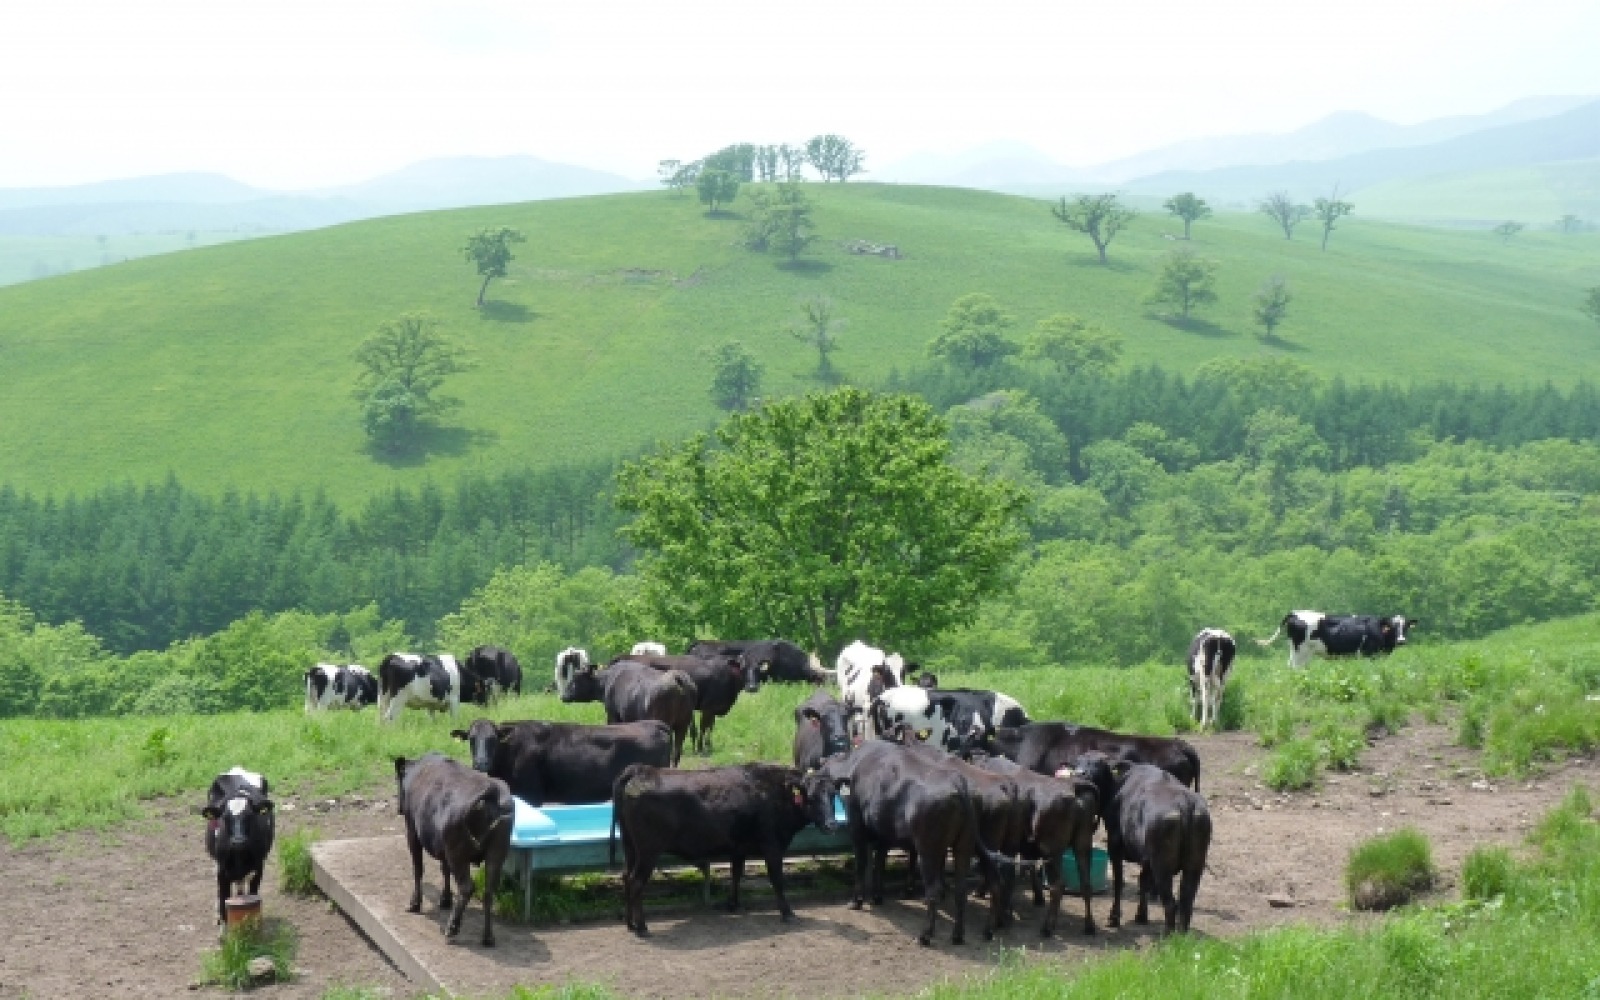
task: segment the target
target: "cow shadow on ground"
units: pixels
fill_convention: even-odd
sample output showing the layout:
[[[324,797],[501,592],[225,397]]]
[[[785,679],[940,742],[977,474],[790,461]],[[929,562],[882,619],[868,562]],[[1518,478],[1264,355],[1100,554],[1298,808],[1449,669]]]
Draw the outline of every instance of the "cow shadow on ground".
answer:
[[[517,324],[527,324],[540,316],[524,304],[497,300],[486,300],[478,313],[481,320]]]
[[[490,429],[438,425],[423,427],[406,448],[394,450],[381,449],[370,445],[367,452],[375,461],[393,469],[407,469],[421,467],[434,457],[458,457],[473,449],[493,446],[499,439],[499,433]]]

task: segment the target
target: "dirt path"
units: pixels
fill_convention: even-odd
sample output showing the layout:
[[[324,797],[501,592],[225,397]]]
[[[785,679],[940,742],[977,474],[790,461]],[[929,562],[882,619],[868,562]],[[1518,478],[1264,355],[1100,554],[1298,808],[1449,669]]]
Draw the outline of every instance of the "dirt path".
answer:
[[[990,969],[1004,947],[1075,960],[1102,949],[1136,946],[1151,939],[1149,928],[1126,926],[1085,939],[1077,934],[1079,909],[1064,903],[1063,938],[1040,945],[1034,908],[1018,895],[1022,922],[987,945],[980,938],[988,903],[975,900],[968,909],[969,944],[952,948],[943,915],[938,946],[920,950],[911,938],[921,907],[891,899],[881,909],[851,912],[840,897],[799,902],[795,924],[780,925],[766,895],[751,895],[748,912],[651,912],[653,939],[637,942],[612,920],[528,929],[501,924],[493,953],[476,947],[477,911],[467,917],[460,943],[444,949],[451,982],[490,992],[516,982],[604,981],[630,996],[669,997],[846,994],[868,988],[892,992]],[[1206,765],[1203,786],[1215,819],[1215,839],[1194,922],[1199,933],[1230,936],[1284,922],[1332,923],[1341,920],[1341,869],[1352,845],[1376,833],[1411,824],[1429,835],[1447,892],[1453,889],[1463,857],[1479,842],[1519,843],[1528,828],[1575,784],[1600,782],[1600,763],[1586,758],[1553,766],[1535,781],[1483,783],[1473,753],[1451,745],[1451,732],[1440,727],[1417,726],[1368,749],[1359,772],[1330,776],[1317,791],[1280,797],[1262,788],[1252,772],[1264,755],[1249,734],[1230,734],[1196,740]],[[202,822],[177,802],[159,806],[152,820],[108,834],[78,834],[20,848],[0,847],[7,891],[0,895],[0,997],[170,997],[184,995],[198,974],[199,954],[215,942],[211,869],[202,851]],[[417,992],[326,902],[294,900],[277,893],[274,873],[263,886],[267,912],[291,922],[300,933],[299,982],[262,991],[268,998],[316,998],[332,983],[377,985],[402,998]],[[306,802],[284,802],[279,821],[283,833],[308,823],[330,838],[393,836],[401,827],[386,798],[311,812]],[[404,847],[393,838],[372,866],[372,879],[392,883],[397,900],[408,892]],[[435,924],[436,879],[420,921]],[[852,969],[851,976],[817,977],[816,969]],[[1109,902],[1099,896],[1094,913],[1103,925]],[[1296,905],[1274,908],[1266,897],[1282,896]],[[765,888],[758,865],[750,886]]]

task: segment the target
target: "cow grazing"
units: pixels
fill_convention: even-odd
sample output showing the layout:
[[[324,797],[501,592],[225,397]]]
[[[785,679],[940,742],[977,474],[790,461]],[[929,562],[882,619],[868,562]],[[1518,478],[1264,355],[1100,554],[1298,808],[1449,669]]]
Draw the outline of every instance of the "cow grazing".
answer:
[[[667,649],[663,643],[652,641],[642,641],[634,644],[630,651],[630,655],[635,656],[649,655],[662,656],[667,655]]]
[[[840,698],[851,718],[853,736],[859,736],[864,730],[864,722],[857,721],[856,716],[865,714],[873,698],[883,688],[900,686],[905,664],[899,654],[886,654],[881,650],[856,640],[842,650],[837,658],[835,675],[841,691]]]
[[[470,699],[478,692],[474,677],[463,672],[454,657],[448,654],[426,655],[393,652],[379,664],[379,672],[378,722],[392,722],[408,705],[427,709],[432,715],[442,710],[454,715],[463,699]],[[468,691],[468,678],[474,680]]]
[[[375,703],[378,696],[378,682],[371,672],[358,664],[340,665],[320,663],[305,673],[306,691],[305,712],[309,713],[336,708],[358,709]]]
[[[794,765],[803,771],[815,770],[828,757],[849,752],[851,748],[847,716],[841,703],[830,694],[819,691],[814,693],[794,711],[796,730],[793,747]]]
[[[712,748],[711,734],[717,718],[728,714],[746,686],[744,667],[737,656],[704,657],[693,655],[674,656],[660,655],[617,657],[613,663],[625,660],[646,665],[659,670],[677,670],[687,675],[694,683],[699,724],[693,728],[695,752],[709,754]]]
[[[1233,637],[1223,629],[1207,628],[1198,632],[1191,642],[1187,658],[1187,669],[1194,720],[1203,728],[1216,725],[1226,684],[1237,650]]]
[[[201,812],[208,822],[205,840],[206,852],[216,863],[218,924],[226,920],[226,901],[232,891],[244,892],[243,885],[248,879],[248,892],[253,895],[258,892],[266,861],[273,845],[275,830],[273,802],[268,798],[269,784],[263,776],[236,766],[215,778]]]
[[[756,693],[763,681],[825,683],[832,673],[824,670],[816,657],[807,653],[795,643],[782,639],[732,641],[702,640],[692,645],[688,651],[690,655],[709,657],[728,655],[739,657],[746,673],[746,693]]]
[[[1113,873],[1111,927],[1119,926],[1124,861],[1140,863],[1139,903],[1134,920],[1142,924],[1148,921],[1147,898],[1158,894],[1164,907],[1166,933],[1188,932],[1213,829],[1205,800],[1162,769],[1146,765],[1110,761],[1102,754],[1087,754],[1074,763],[1074,771],[1090,779],[1098,789],[1107,832],[1108,853]],[[1181,877],[1179,892],[1174,899],[1172,878]]]
[[[964,939],[967,873],[973,850],[980,849],[977,818],[966,774],[948,766],[939,755],[882,740],[872,740],[847,756],[830,757],[816,773],[849,793],[846,802],[855,857],[855,892],[851,908],[861,909],[868,894],[869,857],[876,851],[870,894],[875,905],[882,903],[885,851],[903,848],[917,851],[927,907],[927,923],[918,940],[925,946],[932,944],[947,852],[954,858],[954,921],[951,944],[961,944]]]
[[[1034,873],[1034,905],[1044,904],[1040,874],[1047,876],[1051,887],[1051,899],[1040,928],[1041,936],[1049,937],[1055,931],[1064,890],[1061,867],[1064,852],[1070,849],[1074,853],[1080,892],[1084,905],[1083,934],[1092,935],[1096,930],[1092,914],[1090,869],[1093,837],[1099,818],[1099,798],[1097,788],[1087,779],[1059,779],[1038,774],[1005,758],[984,755],[973,758],[974,766],[1008,776],[1016,783],[1018,797],[1024,808],[1026,836],[1020,852],[1022,857],[1040,862]]]
[[[683,742],[693,721],[697,693],[694,681],[683,671],[658,669],[629,659],[610,664],[604,671],[597,671],[593,664],[571,675],[560,699],[567,703],[601,701],[605,708],[608,725],[654,720],[665,723],[673,734],[671,765],[676,766],[681,759]]]
[[[515,655],[508,650],[495,645],[479,645],[469,653],[462,667],[477,680],[477,703],[486,704],[494,698],[507,693],[520,694],[522,685],[522,669]]]
[[[568,647],[557,654],[555,660],[553,692],[565,696],[571,678],[576,672],[588,669],[592,663],[585,649],[574,647]]]
[[[663,853],[703,865],[713,859],[729,858],[733,886],[727,909],[737,911],[744,861],[751,857],[763,858],[784,922],[794,917],[783,890],[783,859],[795,834],[812,822],[826,829],[834,829],[834,784],[815,775],[804,776],[796,769],[770,764],[755,764],[690,771],[673,771],[636,763],[624,770],[615,783],[613,798],[614,832],[621,837],[624,853],[625,918],[628,929],[642,937],[649,935],[643,908],[644,890]]]
[[[1110,760],[1154,765],[1172,774],[1181,782],[1199,792],[1201,761],[1193,746],[1181,738],[1132,735],[1058,722],[1042,722],[1012,728],[1002,727],[996,730],[990,742],[991,748],[1007,758],[1037,773],[1050,776],[1072,766],[1079,756],[1088,753],[1102,753]]]
[[[939,688],[938,676],[930,671],[923,670],[916,664],[908,664],[905,676],[905,685],[914,686],[929,690]]]
[[[407,912],[420,913],[422,896],[423,852],[440,862],[444,880],[439,902],[440,911],[454,907],[444,932],[449,937],[456,936],[474,892],[471,868],[473,864],[485,864],[484,927],[481,943],[486,947],[494,947],[492,915],[502,869],[510,848],[514,807],[512,796],[505,782],[482,774],[440,753],[428,753],[417,759],[395,758],[399,813],[404,817],[407,841],[412,861],[414,888]],[[453,899],[451,877],[455,880],[459,898]]]
[[[1387,654],[1407,643],[1407,630],[1420,626],[1420,621],[1399,614],[1386,616],[1326,614],[1318,611],[1300,610],[1287,613],[1271,637],[1256,640],[1261,647],[1270,645],[1285,631],[1290,643],[1289,667],[1304,668],[1314,656],[1371,656]]]
[[[889,736],[928,732],[927,741],[952,753],[966,752],[983,745],[989,734],[1001,726],[1019,727],[1029,721],[1027,713],[1014,698],[999,692],[962,689],[929,689],[907,686],[888,689],[873,699],[867,716],[875,736]]]
[[[672,762],[673,734],[667,723],[653,720],[602,726],[538,721],[497,723],[478,718],[468,730],[453,730],[451,736],[469,743],[474,770],[505,781],[513,794],[536,808],[550,802],[577,804],[604,802],[610,800],[616,777],[630,764],[640,763],[666,767]]]

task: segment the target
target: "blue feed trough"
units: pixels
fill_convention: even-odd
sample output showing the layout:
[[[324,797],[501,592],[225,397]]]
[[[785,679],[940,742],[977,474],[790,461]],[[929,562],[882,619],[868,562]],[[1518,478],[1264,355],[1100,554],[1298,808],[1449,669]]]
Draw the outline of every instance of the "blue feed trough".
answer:
[[[1096,847],[1092,849],[1090,861],[1090,888],[1093,893],[1105,893],[1109,885],[1107,876],[1108,854],[1104,849]],[[1062,861],[1063,883],[1064,889],[1069,892],[1079,892],[1078,870],[1074,852],[1069,850],[1064,853]]]

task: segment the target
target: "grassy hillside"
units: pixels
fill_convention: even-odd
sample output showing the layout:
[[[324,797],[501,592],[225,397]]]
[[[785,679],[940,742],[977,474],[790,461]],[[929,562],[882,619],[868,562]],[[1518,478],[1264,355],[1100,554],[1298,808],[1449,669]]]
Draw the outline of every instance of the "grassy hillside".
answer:
[[[952,300],[970,290],[994,293],[1016,314],[1019,334],[1050,313],[1071,310],[1125,331],[1130,359],[1186,371],[1211,357],[1261,354],[1247,321],[1249,294],[1271,273],[1287,274],[1297,295],[1279,350],[1330,375],[1358,379],[1573,380],[1600,375],[1600,337],[1575,307],[1582,287],[1600,282],[1600,237],[1526,233],[1507,247],[1481,233],[1424,230],[1350,219],[1321,254],[1308,227],[1289,244],[1260,215],[1223,216],[1198,225],[1194,249],[1221,262],[1219,301],[1194,328],[1170,327],[1138,304],[1178,225],[1168,218],[1145,215],[1112,246],[1112,267],[1098,267],[1088,241],[1057,224],[1040,202],[976,191],[870,185],[812,186],[822,238],[811,267],[792,271],[737,247],[738,219],[707,219],[691,200],[657,192],[423,214],[207,248],[0,289],[0,358],[8,391],[0,395],[0,481],[40,489],[84,489],[116,480],[150,481],[171,472],[201,488],[285,489],[316,484],[347,500],[414,477],[615,454],[706,426],[715,418],[702,349],[730,338],[742,338],[767,364],[769,395],[811,388],[811,356],[778,330],[803,294],[827,293],[850,323],[837,364],[849,377],[869,383],[924,360],[924,345]],[[352,397],[352,350],[378,324],[408,310],[430,310],[480,361],[453,389],[467,404],[432,442],[426,463],[386,464],[367,453]],[[470,231],[505,223],[530,236],[483,315],[471,308],[477,281],[458,250]],[[848,256],[838,244],[854,238],[899,244],[906,260]]]
[[[1455,173],[1421,179],[1388,182],[1363,189],[1355,199],[1367,215],[1423,221],[1496,223],[1516,219],[1536,228],[1548,228],[1567,213],[1591,223],[1600,221],[1600,159],[1498,170]]]

